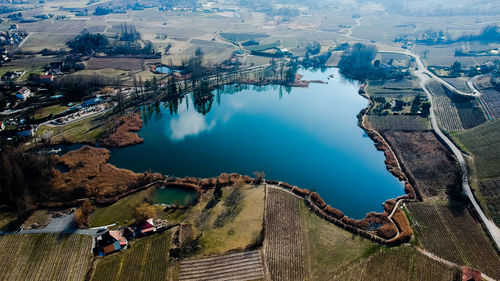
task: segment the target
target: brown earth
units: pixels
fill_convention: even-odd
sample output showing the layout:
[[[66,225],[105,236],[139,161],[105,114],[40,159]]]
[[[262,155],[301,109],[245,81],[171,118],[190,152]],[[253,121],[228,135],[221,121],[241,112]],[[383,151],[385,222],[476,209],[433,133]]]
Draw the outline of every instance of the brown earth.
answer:
[[[109,147],[122,147],[142,143],[145,139],[140,138],[136,132],[140,130],[142,126],[142,120],[139,114],[133,114],[120,117],[117,121],[114,128],[112,133],[105,137],[101,139],[102,144]]]
[[[446,199],[450,195],[454,195],[461,187],[460,171],[457,162],[449,150],[440,142],[432,131],[416,131],[412,132],[406,131],[384,131],[383,135],[385,139],[390,145],[396,154],[403,169],[408,177],[411,184],[415,186],[420,195],[425,199],[435,198],[440,199]]]

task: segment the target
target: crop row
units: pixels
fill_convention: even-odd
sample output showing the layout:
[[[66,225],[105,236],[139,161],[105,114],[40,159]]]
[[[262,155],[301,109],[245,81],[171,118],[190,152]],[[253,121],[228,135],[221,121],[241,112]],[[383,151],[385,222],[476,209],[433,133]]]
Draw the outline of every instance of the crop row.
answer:
[[[483,231],[481,227],[474,219],[466,208],[460,205],[436,205],[417,203],[408,205],[414,220],[414,228],[420,234],[418,236],[424,248],[441,257],[461,265],[468,265],[481,270],[493,278],[500,278],[500,273],[497,268],[500,268],[500,258],[496,253],[491,243]]]
[[[493,118],[496,118],[500,117],[500,92],[497,91],[493,89],[491,89],[481,90],[482,94],[482,98],[484,101],[487,107],[491,113]]]
[[[434,104],[434,110],[436,114],[439,125],[444,129],[448,131],[458,131],[463,129],[457,109],[448,97],[439,96],[433,98]]]
[[[0,247],[2,250],[0,253],[0,280],[83,280],[90,266],[91,254],[90,250],[92,241],[90,237],[78,235],[69,235],[59,236],[55,234],[32,234],[22,235],[14,234],[0,237]]]
[[[402,247],[379,252],[335,274],[332,280],[351,280],[356,281],[379,280],[392,280],[396,281],[401,280],[456,280],[456,277],[460,276],[460,271],[456,268],[452,268],[435,261],[425,256],[414,249],[409,247]]]
[[[266,244],[265,252],[270,274],[272,280],[304,280],[305,273],[304,256],[304,245],[300,216],[300,200],[284,191],[277,189],[269,188],[268,193],[266,206],[265,223],[266,228],[265,235]]]
[[[165,280],[167,276],[169,257],[168,255],[170,247],[170,233],[166,232],[161,234],[156,234],[152,236],[133,241],[131,247],[123,252],[110,255],[98,260],[92,280],[98,281],[117,280]]]

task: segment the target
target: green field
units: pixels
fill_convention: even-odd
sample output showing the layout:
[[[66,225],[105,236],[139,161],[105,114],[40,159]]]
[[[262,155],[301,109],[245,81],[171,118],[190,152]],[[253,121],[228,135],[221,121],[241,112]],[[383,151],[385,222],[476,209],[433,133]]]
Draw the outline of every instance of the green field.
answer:
[[[89,219],[89,225],[92,227],[102,226],[111,224],[116,223],[120,226],[128,225],[134,222],[134,216],[135,208],[139,206],[145,199],[149,198],[154,189],[148,189],[125,197],[110,206],[97,208],[91,215]]]
[[[453,133],[452,135],[454,139],[461,148],[472,155],[474,158],[474,164],[477,171],[477,174],[480,179],[491,179],[500,177],[500,145],[497,143],[500,138],[500,120],[496,120],[462,132]]]
[[[83,281],[89,269],[93,254],[91,253],[92,239],[90,236],[77,235],[39,234],[12,234],[10,235],[0,236],[0,280],[58,280],[65,281],[70,280],[79,281]]]

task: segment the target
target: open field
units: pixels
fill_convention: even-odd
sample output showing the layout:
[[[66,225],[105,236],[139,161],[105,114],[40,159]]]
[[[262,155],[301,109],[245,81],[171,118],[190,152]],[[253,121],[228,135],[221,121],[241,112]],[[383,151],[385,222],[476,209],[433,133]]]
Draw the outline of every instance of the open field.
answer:
[[[71,40],[76,36],[74,35],[63,34],[51,33],[32,33],[25,41],[21,48],[21,51],[26,52],[38,52],[44,49],[54,50],[67,49],[66,43]]]
[[[338,273],[338,269],[346,265],[368,256],[375,252],[380,246],[368,240],[344,230],[319,217],[314,213],[302,202],[300,202],[300,215],[302,219],[305,243],[306,255],[306,262],[311,261],[308,263],[309,280],[331,280],[332,276]],[[300,200],[297,197],[293,200]]]
[[[483,97],[481,97],[485,104],[488,110],[491,114],[493,118],[500,118],[500,92],[494,89],[483,89],[485,90],[481,90],[482,96]]]
[[[468,93],[472,93],[472,91],[469,87],[467,83],[467,82],[469,78],[467,77],[460,77],[456,78],[445,78],[443,79],[452,85],[457,89],[460,91]]]
[[[260,243],[262,239],[262,232],[264,216],[264,199],[265,191],[262,186],[253,186],[247,185],[242,188],[242,198],[238,206],[238,211],[233,214],[222,226],[215,225],[216,220],[226,212],[228,208],[224,202],[235,187],[228,187],[223,189],[223,195],[221,201],[214,206],[207,205],[208,203],[213,204],[213,190],[207,191],[202,197],[200,203],[186,210],[171,210],[161,216],[166,219],[171,223],[182,222],[192,224],[195,237],[203,230],[203,233],[199,240],[202,248],[198,254],[203,255],[221,254],[233,250],[242,250],[256,245]]]
[[[36,234],[14,234],[10,235],[0,236],[0,280],[59,280],[64,281],[68,280],[83,281],[87,273],[93,256],[91,252],[92,239],[90,236],[76,235]]]
[[[265,253],[270,275],[272,280],[292,281],[297,280],[304,280],[306,272],[306,268],[304,250],[304,240],[300,216],[300,206],[302,200],[284,191],[273,188],[269,188],[267,193],[266,204],[266,216],[265,223],[266,227],[265,236]]]
[[[86,62],[86,70],[95,70],[108,68],[117,69],[125,71],[141,71],[145,70],[144,60],[137,58],[125,58],[115,57],[117,58],[111,57],[104,57],[100,58],[92,58]]]
[[[498,145],[498,141],[500,138],[500,120],[495,120],[495,121],[487,123],[472,129],[452,134],[456,142],[460,147],[462,149],[474,156],[474,164],[476,168],[478,177],[481,179],[488,179],[500,177],[500,161],[498,161],[500,154],[500,145]]]
[[[354,281],[363,280],[392,280],[396,281],[403,280],[439,280],[446,281],[459,280],[461,273],[459,269],[447,266],[435,261],[419,252],[415,249],[410,247],[400,247],[396,248],[383,249],[375,254],[352,265],[342,268],[331,280],[350,280]]]
[[[154,234],[148,237],[139,239],[132,242],[130,249],[98,259],[95,268],[93,275],[91,280],[99,281],[118,280],[172,280],[175,271],[172,265],[169,261],[169,252],[171,240],[171,233],[167,231],[160,234]]]
[[[181,281],[193,281],[216,280],[236,280],[241,281],[263,279],[264,277],[264,271],[261,254],[260,250],[252,250],[254,251],[238,252],[224,255],[207,257],[206,258],[184,261],[180,263],[180,269],[181,271],[179,279]]]
[[[107,127],[100,118],[100,115],[92,117],[86,118],[66,125],[60,126],[41,125],[38,128],[36,136],[39,138],[50,138],[52,142],[59,142],[65,140],[75,143],[84,142],[91,143],[95,143],[99,138],[102,135],[107,131]]]
[[[35,113],[34,118],[37,119],[43,118],[48,116],[52,114],[52,115],[56,115],[63,112],[68,109],[69,109],[69,107],[62,105],[54,105],[46,107],[36,110]]]
[[[491,277],[496,278],[500,278],[500,258],[489,239],[484,232],[480,225],[463,205],[447,205],[423,203],[409,203],[408,207],[413,226],[417,233],[418,240],[424,248],[440,257],[461,265],[471,266],[484,272]]]
[[[495,223],[500,226],[500,178],[490,180],[484,180],[479,182],[479,187],[481,195],[485,202],[487,206],[487,210]]]
[[[429,120],[425,118],[419,116],[411,115],[367,115],[366,120],[369,124],[369,126],[380,132],[385,130],[408,131],[413,131],[430,130],[431,128]]]
[[[121,199],[115,203],[109,206],[97,208],[91,215],[89,219],[89,225],[92,227],[107,225],[114,223],[118,223],[117,227],[132,224],[134,221],[134,214],[135,208],[145,201],[151,194],[155,190],[151,189],[147,189],[125,197]]]
[[[455,192],[461,188],[460,181],[460,171],[458,165],[450,151],[443,145],[439,141],[432,131],[409,132],[397,131],[385,131],[382,134],[395,153],[410,181],[414,185],[421,196],[426,199],[435,198],[445,198],[451,193]]]

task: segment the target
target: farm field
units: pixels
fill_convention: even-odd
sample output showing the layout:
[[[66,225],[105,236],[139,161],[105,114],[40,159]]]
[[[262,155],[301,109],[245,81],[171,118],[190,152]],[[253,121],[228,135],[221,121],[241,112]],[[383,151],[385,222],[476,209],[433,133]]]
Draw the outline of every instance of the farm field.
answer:
[[[495,179],[479,181],[479,187],[481,195],[485,202],[487,206],[487,212],[489,212],[494,222],[498,225],[500,225],[500,178]]]
[[[492,115],[491,117],[497,119],[495,118],[500,118],[500,92],[494,89],[483,89],[485,90],[481,90],[482,95],[481,99],[483,100],[486,107],[491,114]]]
[[[305,244],[304,246],[308,254],[305,261],[310,261],[309,266],[309,280],[331,280],[332,276],[339,274],[338,270],[344,266],[353,263],[361,258],[369,256],[378,250],[381,247],[375,243],[346,231],[319,217],[306,206],[304,202],[300,202],[300,214],[302,221],[302,227],[304,234]],[[294,195],[284,194],[292,197]],[[302,200],[294,197],[295,200]]]
[[[77,235],[37,234],[14,234],[10,235],[0,236],[0,276],[0,280],[59,280],[64,281],[69,280],[80,281],[84,280],[91,263],[92,255],[91,251],[92,241],[91,236]]]
[[[408,206],[413,227],[417,234],[418,239],[424,248],[440,257],[461,265],[467,265],[480,270],[493,278],[500,278],[500,258],[480,225],[473,217],[465,207],[461,205],[451,205],[424,203],[410,203]]]
[[[186,210],[172,210],[160,215],[171,223],[182,222],[192,224],[195,238],[203,230],[203,234],[199,240],[202,250],[195,254],[204,255],[212,255],[225,253],[232,250],[249,248],[259,244],[262,239],[262,232],[264,216],[264,201],[265,191],[263,186],[254,186],[246,185],[241,188],[242,195],[241,200],[238,205],[238,211],[232,214],[222,225],[216,223],[217,219],[221,220],[227,212],[227,207],[225,201],[234,189],[234,187],[223,188],[223,195],[221,200],[213,207],[213,189],[205,193],[198,204]]]
[[[76,143],[81,142],[95,143],[99,137],[101,135],[106,131],[105,124],[99,119],[101,115],[97,115],[97,116],[86,118],[82,120],[62,126],[55,126],[43,125],[38,128],[37,133],[37,137],[46,138],[51,137],[51,142],[57,142],[65,140]]]
[[[105,57],[100,58],[92,58],[86,62],[86,69],[91,70],[96,70],[100,69],[109,68],[117,69],[125,71],[141,71],[145,70],[144,60],[137,58],[121,58]]]
[[[457,162],[449,150],[443,145],[439,141],[432,131],[417,131],[413,132],[395,131],[386,131],[381,133],[395,153],[410,181],[416,188],[419,194],[425,199],[443,199],[447,198],[450,192],[456,192],[460,187],[460,171]]]
[[[410,247],[399,247],[395,248],[383,249],[373,255],[358,262],[352,265],[347,266],[343,268],[330,280],[334,281],[339,280],[350,280],[354,281],[363,280],[392,280],[396,281],[403,280],[439,280],[446,281],[459,280],[461,273],[460,269],[447,266],[435,261],[419,252],[415,249]]]
[[[238,252],[224,255],[214,256],[198,259],[184,261],[180,263],[180,272],[179,281],[193,281],[216,280],[234,280],[243,281],[260,279],[264,279],[264,271],[261,254],[260,250],[251,250],[253,251]]]
[[[21,48],[21,51],[26,52],[38,52],[44,49],[54,50],[67,49],[66,43],[71,40],[76,36],[74,35],[63,34],[51,33],[32,33],[25,41]]]
[[[420,116],[410,115],[371,115],[366,115],[366,120],[369,126],[380,132],[385,130],[406,131],[417,131],[430,130],[431,128],[429,120]]]
[[[56,115],[60,113],[65,111],[65,110],[69,109],[69,107],[62,105],[53,105],[51,106],[45,107],[35,111],[35,116],[34,114],[35,119],[38,119],[46,117],[52,114],[52,115]]]
[[[171,280],[175,271],[173,268],[173,264],[169,262],[169,252],[171,240],[171,233],[167,231],[160,234],[154,234],[148,237],[139,239],[132,242],[130,249],[101,258],[98,258],[95,267],[91,280],[97,281],[118,280]]]
[[[461,149],[474,156],[474,164],[476,168],[478,177],[481,179],[491,179],[500,177],[500,161],[498,161],[500,154],[500,147],[497,142],[500,138],[500,120],[495,120],[495,121],[484,124],[469,130],[452,134],[454,139]]]
[[[457,78],[443,78],[443,80],[444,80],[454,86],[454,87],[460,91],[468,93],[472,93],[472,91],[469,87],[467,83],[467,82],[469,78],[465,77],[459,77]]]
[[[306,257],[304,251],[304,240],[300,215],[300,208],[302,200],[284,191],[269,187],[267,192],[265,222],[266,227],[265,236],[265,247],[264,251],[267,261],[270,276],[272,280],[285,281],[304,280],[306,273]]]

